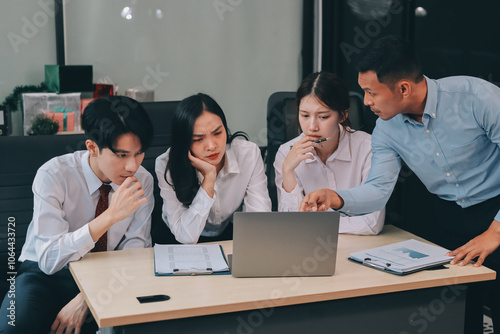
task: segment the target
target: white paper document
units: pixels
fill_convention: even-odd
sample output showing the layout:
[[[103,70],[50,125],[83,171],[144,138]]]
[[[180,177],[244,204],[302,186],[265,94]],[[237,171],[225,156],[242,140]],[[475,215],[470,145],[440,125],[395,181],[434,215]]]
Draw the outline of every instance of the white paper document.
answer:
[[[453,257],[444,255],[450,251],[447,249],[412,239],[405,241],[350,254],[350,258],[356,261],[375,268],[399,274],[403,274],[420,270],[443,264],[450,262]]]
[[[229,273],[229,268],[224,256],[220,245],[216,244],[205,245],[201,244],[195,245],[164,245],[156,244],[154,247],[155,271],[156,275],[194,275],[198,274]]]

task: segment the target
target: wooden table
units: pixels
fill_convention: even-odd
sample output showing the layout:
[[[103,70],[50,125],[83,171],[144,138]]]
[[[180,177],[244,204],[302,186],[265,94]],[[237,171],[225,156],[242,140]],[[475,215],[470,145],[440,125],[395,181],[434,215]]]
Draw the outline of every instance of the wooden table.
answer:
[[[167,277],[153,275],[153,248],[87,254],[79,261],[70,263],[70,269],[102,332],[141,333],[163,332],[159,328],[168,328],[170,333],[304,333],[332,333],[332,328],[341,333],[389,333],[406,334],[422,332],[431,333],[463,333],[463,321],[465,314],[465,292],[469,283],[491,280],[495,279],[495,272],[485,267],[474,268],[470,265],[464,267],[452,266],[442,270],[424,271],[406,276],[397,276],[363,266],[346,260],[350,253],[401,241],[411,238],[422,239],[392,226],[386,226],[379,236],[363,236],[339,235],[336,275],[329,277],[247,278],[235,278],[230,275],[215,275]],[[135,297],[166,293],[171,300],[156,303],[140,304]],[[232,241],[221,242],[226,255],[232,253]]]

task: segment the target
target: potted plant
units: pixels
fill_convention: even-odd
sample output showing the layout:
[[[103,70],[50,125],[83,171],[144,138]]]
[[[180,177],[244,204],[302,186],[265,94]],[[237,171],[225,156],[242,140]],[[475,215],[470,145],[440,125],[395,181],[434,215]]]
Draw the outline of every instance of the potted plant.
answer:
[[[45,114],[39,114],[34,118],[29,134],[32,135],[53,135],[57,133],[59,129],[59,123],[53,119],[45,116]]]
[[[5,116],[7,123],[8,133],[14,135],[22,135],[23,131],[23,113],[16,113],[17,109],[22,111],[22,94],[24,93],[47,92],[47,87],[43,81],[40,85],[20,85],[15,87],[12,93],[8,95],[2,103],[6,108],[5,112]]]

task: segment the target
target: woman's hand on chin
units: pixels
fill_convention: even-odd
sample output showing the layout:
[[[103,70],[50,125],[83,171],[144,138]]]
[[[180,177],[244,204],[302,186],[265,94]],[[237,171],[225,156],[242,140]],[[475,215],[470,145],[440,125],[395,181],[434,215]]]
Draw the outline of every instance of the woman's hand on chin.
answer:
[[[217,174],[217,171],[216,166],[209,163],[203,160],[192,155],[190,151],[188,153],[189,160],[190,158],[191,163],[203,176],[205,178],[212,176],[215,178]]]

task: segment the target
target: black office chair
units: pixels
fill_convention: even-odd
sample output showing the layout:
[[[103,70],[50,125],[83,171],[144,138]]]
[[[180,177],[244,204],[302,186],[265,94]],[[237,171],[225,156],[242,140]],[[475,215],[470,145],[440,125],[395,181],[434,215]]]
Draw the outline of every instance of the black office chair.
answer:
[[[268,180],[268,190],[272,203],[272,210],[277,211],[277,192],[275,182],[274,160],[280,145],[295,137],[300,133],[297,114],[297,109],[295,101],[295,92],[276,92],[271,95],[268,100],[267,117],[267,148],[264,161],[266,166],[266,172]]]
[[[351,128],[358,130],[362,130],[365,123],[366,115],[365,116],[366,108],[364,105],[363,96],[356,92],[349,92],[350,100],[350,104],[349,113],[348,117],[351,123]]]

